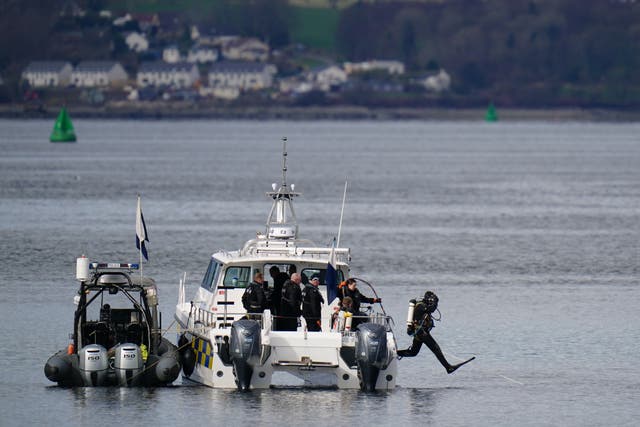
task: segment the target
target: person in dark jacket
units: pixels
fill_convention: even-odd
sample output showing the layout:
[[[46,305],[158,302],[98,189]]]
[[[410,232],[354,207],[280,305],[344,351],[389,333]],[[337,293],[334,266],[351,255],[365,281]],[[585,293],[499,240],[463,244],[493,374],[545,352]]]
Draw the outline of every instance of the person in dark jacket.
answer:
[[[357,288],[356,279],[350,278],[345,281],[338,292],[341,300],[345,297],[350,297],[353,301],[353,306],[352,310],[353,316],[352,329],[355,330],[359,324],[365,322],[367,314],[360,311],[361,302],[372,304],[377,302],[381,302],[381,298],[373,298],[367,297],[361,293]]]
[[[251,316],[251,314],[262,314],[267,306],[265,293],[263,287],[263,277],[262,273],[258,272],[254,275],[254,281],[249,284],[245,290],[242,299],[243,306],[249,314],[249,318],[259,319],[261,316]]]
[[[413,357],[418,354],[423,343],[430,349],[449,374],[453,373],[457,369],[467,363],[475,359],[475,356],[457,365],[452,365],[447,361],[435,339],[431,336],[430,331],[434,326],[432,314],[437,308],[438,298],[433,292],[427,291],[421,301],[411,300],[415,305],[413,316],[413,321],[407,328],[407,333],[413,336],[413,340],[411,346],[407,349],[398,351],[397,353],[399,360],[403,357]]]
[[[279,267],[274,265],[269,270],[270,275],[273,280],[273,289],[271,293],[271,310],[273,314],[277,315],[281,315],[281,307],[282,289],[283,285],[289,278],[288,274],[279,270]],[[278,328],[277,323],[279,318],[274,318],[274,329],[277,330]]]
[[[290,279],[285,282],[282,289],[281,312],[278,319],[277,325],[277,330],[286,331],[293,331],[297,330],[298,317],[300,316],[301,312],[302,293],[300,288],[301,278],[300,274],[296,273],[293,273]]]
[[[319,277],[314,275],[309,282],[310,283],[305,284],[302,294],[302,314],[306,321],[308,331],[321,331],[321,305],[325,303],[324,299],[318,288],[320,282]]]
[[[349,296],[353,301],[352,313],[356,314],[360,313],[360,306],[363,301],[370,304],[378,302],[382,302],[380,298],[370,298],[363,295],[357,288],[356,280],[352,278],[348,278],[344,284],[341,284],[341,287],[339,291],[339,297],[341,301],[345,296]]]

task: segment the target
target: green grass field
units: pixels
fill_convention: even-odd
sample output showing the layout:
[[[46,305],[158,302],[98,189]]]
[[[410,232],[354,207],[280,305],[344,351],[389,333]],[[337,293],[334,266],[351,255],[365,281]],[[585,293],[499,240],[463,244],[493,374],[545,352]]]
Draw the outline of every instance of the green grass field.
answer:
[[[106,8],[116,11],[124,11],[136,13],[154,13],[159,12],[182,11],[186,10],[204,13],[210,12],[213,8],[213,4],[219,0],[108,0]]]
[[[322,49],[331,52],[335,52],[336,48],[336,43],[335,36],[340,14],[339,10],[326,8],[291,7],[290,37],[292,41],[301,43],[309,47]]]

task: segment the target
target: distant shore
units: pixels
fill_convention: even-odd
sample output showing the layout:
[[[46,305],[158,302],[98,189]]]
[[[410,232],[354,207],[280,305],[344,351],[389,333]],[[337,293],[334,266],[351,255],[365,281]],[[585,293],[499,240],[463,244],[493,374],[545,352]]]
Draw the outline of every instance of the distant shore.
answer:
[[[378,108],[355,106],[265,107],[261,106],[249,107],[240,107],[204,106],[183,102],[164,103],[159,102],[111,103],[101,106],[66,106],[72,118],[137,119],[233,119],[256,120],[432,120],[457,121],[484,120],[485,109],[479,108]],[[572,108],[527,109],[521,108],[498,108],[499,119],[506,121],[596,121],[631,122],[640,121],[640,110],[589,109]],[[33,118],[55,118],[60,108],[47,106],[41,110],[25,108],[22,104],[0,104],[0,118],[28,119]]]

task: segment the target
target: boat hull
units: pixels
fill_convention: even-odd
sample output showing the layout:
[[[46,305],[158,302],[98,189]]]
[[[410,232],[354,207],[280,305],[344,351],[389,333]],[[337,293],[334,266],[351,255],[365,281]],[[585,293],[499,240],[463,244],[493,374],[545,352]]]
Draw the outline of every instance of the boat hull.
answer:
[[[195,356],[195,363],[192,372],[183,371],[184,382],[201,384],[214,388],[247,390],[280,387],[296,387],[376,390],[387,390],[395,388],[397,372],[397,359],[390,349],[387,362],[383,365],[369,367],[357,361],[355,356],[356,334],[342,336],[340,332],[262,331],[260,357],[255,360],[232,358],[228,339],[229,329],[213,329],[203,334],[185,333],[181,335],[181,340],[190,344]],[[389,343],[388,349],[393,348],[393,336],[390,331],[385,337]]]

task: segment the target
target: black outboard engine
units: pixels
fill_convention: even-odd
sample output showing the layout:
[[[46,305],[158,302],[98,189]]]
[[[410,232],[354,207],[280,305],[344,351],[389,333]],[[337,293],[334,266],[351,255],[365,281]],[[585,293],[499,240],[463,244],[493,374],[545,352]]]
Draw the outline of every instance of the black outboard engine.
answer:
[[[361,390],[366,391],[375,391],[375,389],[380,369],[386,367],[388,360],[388,355],[386,329],[383,325],[371,323],[366,323],[358,326],[356,346],[355,350]]]
[[[253,371],[253,366],[259,362],[261,353],[261,328],[259,323],[253,320],[242,319],[233,323],[231,331],[230,346],[230,355],[234,367],[236,382],[238,389],[244,391],[249,390]]]
[[[117,345],[115,351],[114,368],[118,385],[123,386],[136,386],[141,384],[142,380],[142,374],[144,367],[144,362],[140,349],[137,345],[129,343]]]
[[[104,386],[107,380],[108,364],[107,350],[103,346],[96,344],[92,344],[84,347],[78,352],[79,358],[79,366],[81,375],[85,386]]]

